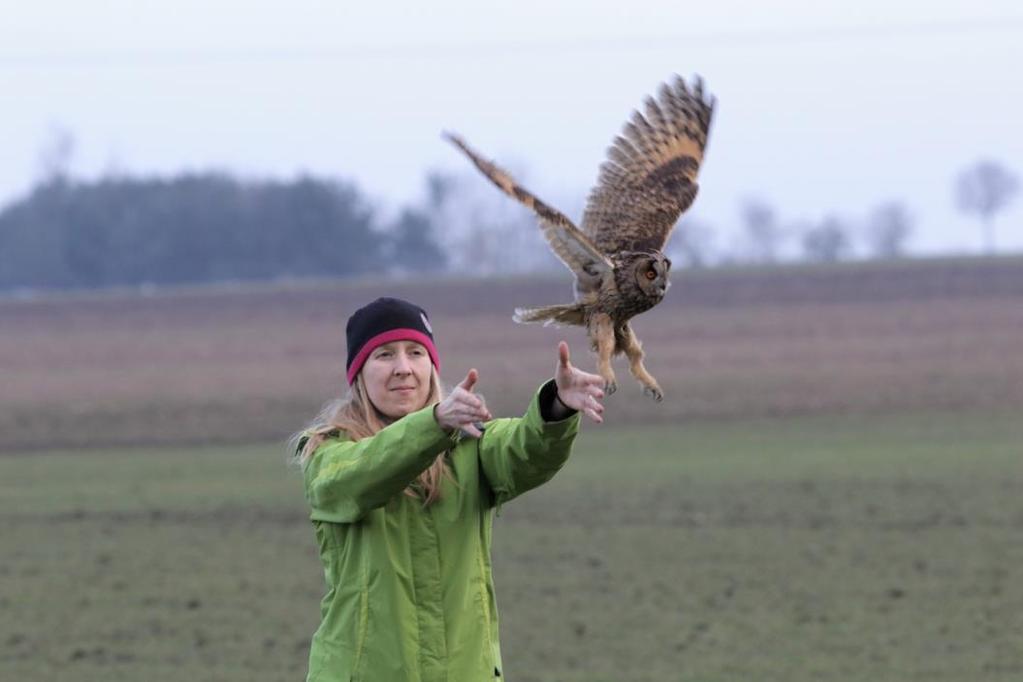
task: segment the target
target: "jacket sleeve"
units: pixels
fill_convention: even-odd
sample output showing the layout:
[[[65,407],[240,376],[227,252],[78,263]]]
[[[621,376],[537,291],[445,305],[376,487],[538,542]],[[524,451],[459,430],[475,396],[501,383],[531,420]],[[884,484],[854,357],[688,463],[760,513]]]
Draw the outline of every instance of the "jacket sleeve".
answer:
[[[540,388],[523,417],[511,419],[498,419],[487,424],[483,437],[479,440],[479,454],[482,472],[493,494],[493,503],[498,506],[551,479],[568,459],[573,441],[579,429],[580,417],[577,412],[558,422],[547,422],[543,419],[541,405],[554,399],[555,391],[553,380]]]
[[[355,442],[348,440],[328,440],[311,455],[304,469],[305,495],[311,507],[311,519],[339,523],[353,523],[372,509],[383,506],[395,495],[401,492],[433,462],[439,454],[452,445],[451,437],[437,424],[431,406],[401,418],[372,436]]]

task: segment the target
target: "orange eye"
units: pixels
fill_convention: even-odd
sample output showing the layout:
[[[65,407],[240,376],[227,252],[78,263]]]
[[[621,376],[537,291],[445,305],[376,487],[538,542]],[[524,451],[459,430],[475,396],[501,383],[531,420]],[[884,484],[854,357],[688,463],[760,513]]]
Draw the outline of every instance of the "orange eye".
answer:
[[[650,270],[646,271],[645,275],[648,280],[654,280],[657,276],[656,272],[653,270]]]

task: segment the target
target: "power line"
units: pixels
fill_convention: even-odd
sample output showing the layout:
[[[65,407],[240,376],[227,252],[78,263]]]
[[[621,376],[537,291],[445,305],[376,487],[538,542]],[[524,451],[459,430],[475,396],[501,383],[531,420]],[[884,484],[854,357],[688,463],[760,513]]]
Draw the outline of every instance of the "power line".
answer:
[[[562,54],[573,52],[602,51],[627,52],[699,45],[722,48],[777,46],[790,46],[799,44],[855,42],[913,38],[937,38],[984,34],[1017,33],[1023,29],[1023,16],[962,22],[922,23],[875,26],[824,27],[793,29],[763,29],[751,31],[721,31],[657,36],[614,38],[609,37],[466,43],[425,43],[409,45],[368,45],[309,48],[272,47],[256,48],[184,50],[124,50],[51,53],[0,53],[0,68],[124,68],[228,65],[235,64],[418,58],[462,58],[466,56],[525,53]]]

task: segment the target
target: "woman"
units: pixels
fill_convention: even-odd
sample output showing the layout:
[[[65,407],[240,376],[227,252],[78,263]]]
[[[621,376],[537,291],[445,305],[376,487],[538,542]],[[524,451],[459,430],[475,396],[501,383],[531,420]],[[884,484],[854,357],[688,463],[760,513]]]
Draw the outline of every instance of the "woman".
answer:
[[[321,604],[322,621],[312,640],[308,681],[476,681],[502,677],[498,625],[490,556],[492,515],[499,505],[550,479],[567,460],[582,412],[599,424],[602,420],[603,379],[571,366],[567,344],[561,342],[555,378],[541,386],[522,419],[493,419],[482,398],[473,392],[479,376],[475,369],[445,398],[438,379],[439,360],[426,312],[400,299],[381,298],[354,312],[347,324],[349,398],[329,407],[298,439],[298,452],[328,588]]]

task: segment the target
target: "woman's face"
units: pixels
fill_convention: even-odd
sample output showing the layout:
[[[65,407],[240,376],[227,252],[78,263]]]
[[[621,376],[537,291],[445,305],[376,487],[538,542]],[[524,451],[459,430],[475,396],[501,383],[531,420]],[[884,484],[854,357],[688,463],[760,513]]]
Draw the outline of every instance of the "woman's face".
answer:
[[[430,393],[432,365],[427,349],[417,342],[404,340],[384,344],[374,349],[361,369],[361,377],[370,400],[379,412],[392,419],[398,419],[425,406]]]

